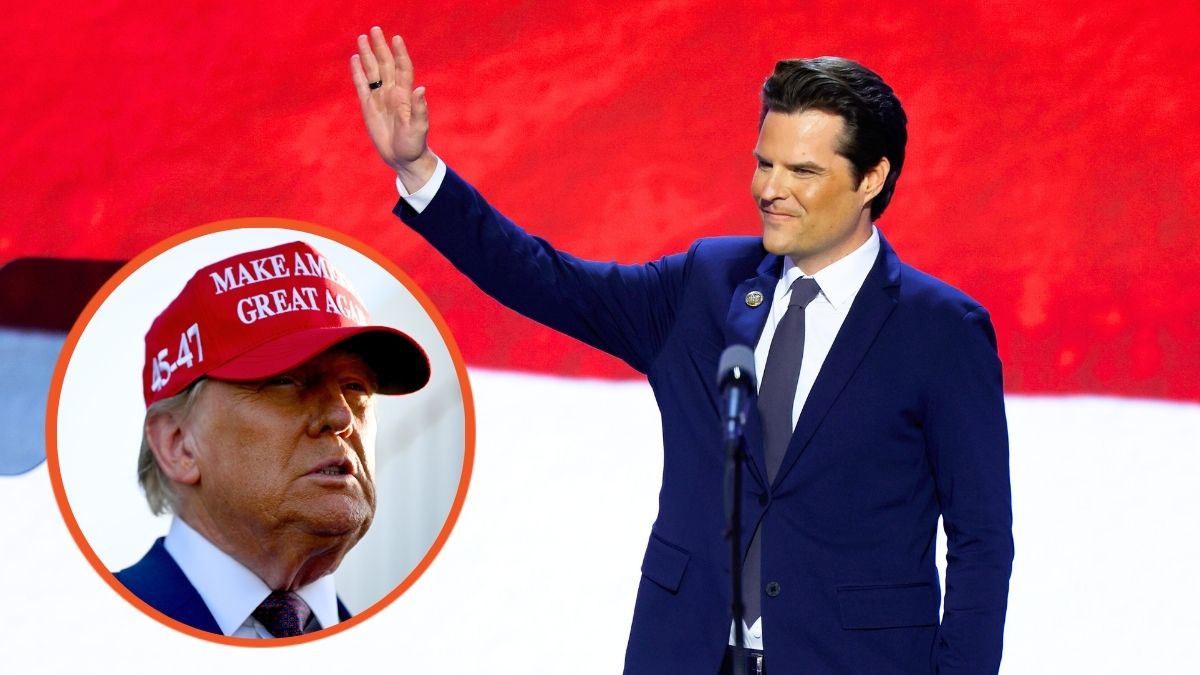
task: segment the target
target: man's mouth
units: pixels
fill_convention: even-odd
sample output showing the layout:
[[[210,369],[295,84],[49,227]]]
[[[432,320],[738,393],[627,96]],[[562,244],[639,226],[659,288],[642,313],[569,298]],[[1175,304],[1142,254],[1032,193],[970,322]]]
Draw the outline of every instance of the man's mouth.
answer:
[[[327,462],[311,471],[310,474],[315,475],[340,476],[348,475],[353,473],[353,468],[349,459],[342,459],[334,460]]]

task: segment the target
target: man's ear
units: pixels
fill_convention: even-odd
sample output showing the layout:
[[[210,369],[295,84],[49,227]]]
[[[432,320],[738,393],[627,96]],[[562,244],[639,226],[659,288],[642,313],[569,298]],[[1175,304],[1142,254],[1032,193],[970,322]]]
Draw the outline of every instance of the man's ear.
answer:
[[[876,165],[865,172],[859,186],[863,190],[864,204],[878,195],[882,190],[887,177],[890,173],[890,162],[887,157],[882,157]]]
[[[146,422],[146,430],[147,440],[158,464],[164,474],[174,482],[194,485],[200,481],[200,471],[192,447],[192,442],[182,425],[180,417],[171,412],[163,411],[151,415]]]

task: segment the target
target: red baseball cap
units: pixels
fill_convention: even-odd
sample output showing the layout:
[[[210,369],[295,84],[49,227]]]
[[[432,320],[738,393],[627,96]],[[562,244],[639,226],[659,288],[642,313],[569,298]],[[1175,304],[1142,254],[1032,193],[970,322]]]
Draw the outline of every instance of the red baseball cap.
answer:
[[[387,326],[369,325],[367,311],[342,274],[317,250],[304,242],[294,242],[230,257],[200,269],[154,322],[146,336],[146,359],[142,375],[146,406],[178,394],[203,376],[232,381],[249,381],[267,378],[298,366],[341,342],[363,356],[376,374],[380,394],[405,394],[421,389],[430,378],[430,363],[421,346],[403,332]]]

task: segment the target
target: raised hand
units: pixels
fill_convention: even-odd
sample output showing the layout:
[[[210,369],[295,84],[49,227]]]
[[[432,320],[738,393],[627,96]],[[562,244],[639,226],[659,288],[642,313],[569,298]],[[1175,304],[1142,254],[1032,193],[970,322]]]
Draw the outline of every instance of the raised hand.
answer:
[[[432,176],[437,163],[427,147],[428,113],[424,87],[413,88],[413,66],[401,37],[397,35],[392,38],[390,50],[380,26],[371,28],[369,35],[359,35],[357,39],[358,53],[351,57],[351,74],[360,102],[364,120],[369,136],[383,160],[397,172],[407,189],[414,192]]]

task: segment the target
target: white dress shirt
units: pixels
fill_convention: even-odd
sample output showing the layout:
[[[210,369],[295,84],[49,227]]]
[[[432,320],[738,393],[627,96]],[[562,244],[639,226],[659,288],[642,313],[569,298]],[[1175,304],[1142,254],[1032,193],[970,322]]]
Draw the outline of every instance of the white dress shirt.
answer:
[[[437,164],[434,172],[429,180],[415,192],[409,194],[398,175],[396,179],[396,186],[399,193],[405,200],[417,213],[422,213],[436,194],[445,178],[447,167],[443,161],[435,156]]]
[[[855,298],[880,252],[879,232],[873,225],[870,237],[854,251],[811,276],[822,290],[805,308],[804,352],[797,384],[792,413],[793,429],[797,423],[811,389]],[[782,276],[775,289],[771,309],[754,352],[756,372],[760,383],[776,328],[788,309],[792,284],[798,279],[807,276],[789,258],[784,257]],[[751,648],[763,650],[762,617],[751,626],[744,625],[746,645]],[[731,623],[730,644],[734,644],[734,628]]]
[[[177,516],[172,522],[163,545],[201,597],[216,621],[223,635],[248,638],[274,638],[252,614],[259,605],[272,591],[257,575],[214,545]],[[332,575],[327,575],[295,591],[310,607],[323,629],[339,623],[336,593]]]
[[[792,415],[793,429],[797,422],[811,389],[856,296],[874,264],[880,249],[878,230],[872,225],[871,236],[854,251],[812,275],[822,291],[805,307],[805,344]],[[787,309],[793,282],[806,275],[789,258],[785,257],[781,277],[775,289],[769,315],[754,352],[756,372],[760,383],[776,328]],[[422,213],[436,194],[445,177],[446,164],[438,157],[436,169],[430,180],[413,193],[408,192],[397,176],[396,182],[398,192],[415,211]],[[746,645],[751,648],[763,650],[761,617],[751,626],[745,626]],[[729,644],[734,645],[734,626],[731,621]]]
[[[873,225],[870,237],[854,251],[811,276],[822,290],[805,309],[805,344],[792,415],[793,428],[797,422],[810,391],[854,300],[879,253],[880,243],[877,231]],[[781,278],[776,287],[769,315],[755,350],[755,366],[760,384],[776,328],[788,309],[792,284],[798,279],[807,276],[790,259],[785,257]]]

